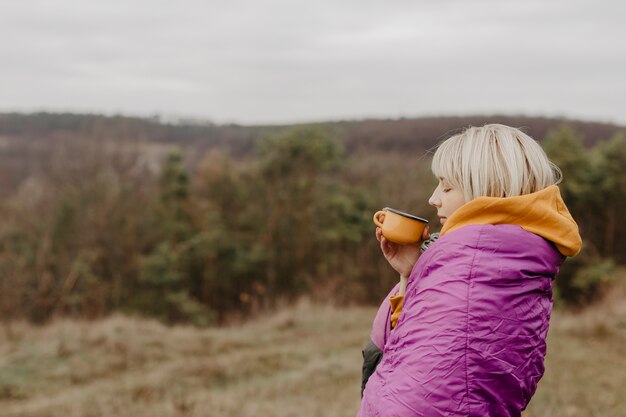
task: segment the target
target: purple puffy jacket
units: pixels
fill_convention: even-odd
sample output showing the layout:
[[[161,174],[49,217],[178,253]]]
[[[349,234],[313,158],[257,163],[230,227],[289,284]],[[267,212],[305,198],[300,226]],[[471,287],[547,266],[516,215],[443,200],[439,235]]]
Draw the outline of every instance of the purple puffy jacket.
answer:
[[[394,331],[389,330],[389,303],[384,302],[374,322],[372,341],[383,349],[383,358],[366,384],[358,417],[520,416],[533,394],[544,371],[545,344],[552,305],[552,282],[564,257],[550,242],[515,225],[502,224],[498,225],[470,225],[451,232],[440,238],[420,257],[409,278],[402,313]]]

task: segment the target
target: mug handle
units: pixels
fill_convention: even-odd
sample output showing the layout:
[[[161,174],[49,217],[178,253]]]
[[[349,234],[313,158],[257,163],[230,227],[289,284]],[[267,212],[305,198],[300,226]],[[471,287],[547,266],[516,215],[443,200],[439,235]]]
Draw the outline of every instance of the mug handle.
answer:
[[[373,221],[377,226],[382,228],[383,227],[383,223],[381,223],[378,219],[379,215],[382,214],[386,214],[385,211],[378,211],[374,214],[373,219]]]

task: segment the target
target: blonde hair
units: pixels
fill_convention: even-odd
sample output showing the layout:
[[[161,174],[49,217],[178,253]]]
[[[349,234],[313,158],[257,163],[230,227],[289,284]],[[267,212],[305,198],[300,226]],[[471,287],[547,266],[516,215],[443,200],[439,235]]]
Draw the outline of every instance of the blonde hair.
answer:
[[[480,127],[470,127],[461,133],[449,138],[438,146],[432,161],[432,171],[436,177],[443,178],[453,187],[463,191],[466,203],[480,196],[497,197],[509,197],[533,193],[560,182],[562,178],[561,170],[550,161],[540,145],[533,139],[518,129],[498,124],[490,124]]]

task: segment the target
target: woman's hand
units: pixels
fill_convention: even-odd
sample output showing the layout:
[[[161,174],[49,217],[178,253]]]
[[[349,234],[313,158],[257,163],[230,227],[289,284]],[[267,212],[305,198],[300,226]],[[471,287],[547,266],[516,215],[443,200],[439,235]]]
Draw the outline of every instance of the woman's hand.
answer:
[[[419,257],[421,241],[416,244],[407,245],[403,245],[391,242],[382,235],[382,231],[378,226],[376,229],[376,237],[380,244],[383,254],[391,266],[404,278],[408,278],[413,268]],[[421,240],[425,240],[429,238],[428,227],[425,227]]]

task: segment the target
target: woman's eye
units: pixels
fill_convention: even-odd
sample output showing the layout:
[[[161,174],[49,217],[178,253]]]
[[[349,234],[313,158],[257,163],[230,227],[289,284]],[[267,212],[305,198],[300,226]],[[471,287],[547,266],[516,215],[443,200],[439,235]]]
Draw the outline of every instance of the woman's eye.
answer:
[[[445,188],[444,187],[443,192],[447,192],[446,193],[452,190],[450,189],[452,188]]]

